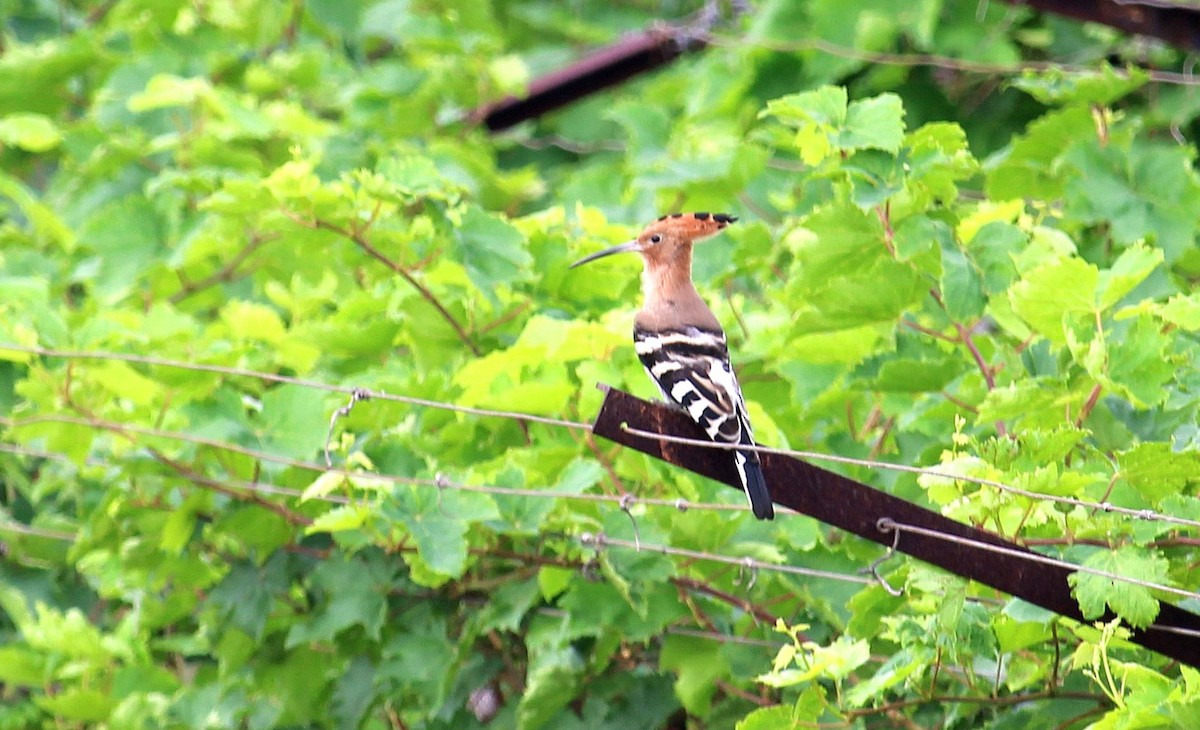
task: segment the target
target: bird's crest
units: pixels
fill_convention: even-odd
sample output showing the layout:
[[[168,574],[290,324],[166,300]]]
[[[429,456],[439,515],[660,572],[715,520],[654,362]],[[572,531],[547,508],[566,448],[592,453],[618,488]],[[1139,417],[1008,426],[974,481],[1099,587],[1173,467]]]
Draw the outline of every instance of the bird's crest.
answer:
[[[691,249],[693,244],[715,235],[738,218],[722,213],[695,212],[691,213],[674,213],[663,216],[648,226],[633,240],[593,253],[571,264],[571,268],[614,254],[626,252],[637,252],[643,255],[648,267],[682,264],[678,274],[690,281]]]
[[[694,212],[696,213],[674,213],[662,216],[643,230],[638,239],[643,245],[657,243],[651,239],[656,235],[663,239],[670,238],[680,241],[695,242],[716,234],[738,219],[733,216],[721,213]]]

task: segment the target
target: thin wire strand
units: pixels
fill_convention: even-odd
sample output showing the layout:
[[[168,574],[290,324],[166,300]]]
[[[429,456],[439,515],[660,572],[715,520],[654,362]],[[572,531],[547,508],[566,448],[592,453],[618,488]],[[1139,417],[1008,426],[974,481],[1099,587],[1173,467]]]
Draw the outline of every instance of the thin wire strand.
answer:
[[[1200,593],[1095,569],[1043,555],[1022,550],[995,545],[914,525],[897,522],[888,518],[880,519],[880,529],[887,530],[894,529],[921,535],[951,543],[971,546],[989,552],[1005,555],[1088,574],[1149,589],[1158,590],[1188,599],[1200,600]]]
[[[631,502],[625,497],[596,494],[563,493],[523,488],[463,484],[449,480],[439,474],[433,479],[348,471],[343,469],[328,469],[319,464],[276,455],[200,437],[87,419],[63,416],[41,416],[22,420],[0,418],[0,424],[18,426],[41,422],[62,422],[101,428],[112,426],[114,430],[216,446],[254,458],[304,469],[317,473],[333,473],[348,478],[362,478],[402,484],[498,495],[507,495],[549,499],[562,499],[615,504],[618,508]],[[1188,598],[1200,600],[1200,594],[1089,568],[1035,553],[1001,547],[886,519],[886,526],[956,543],[968,544],[995,552],[1091,574],[1122,582],[1158,590]],[[852,579],[840,574],[766,563],[748,557],[736,558],[678,548],[642,544],[641,548],[665,554],[736,565],[747,569],[772,571],[870,584],[873,580],[857,576]],[[276,494],[293,498],[304,498],[304,491],[235,479],[222,479],[221,484],[238,484],[249,491]],[[636,543],[606,536],[586,534],[577,539],[598,549],[608,545],[640,549]],[[746,511],[746,505],[685,503],[684,508],[693,509]],[[640,498],[635,500],[648,504],[681,508],[681,501]],[[32,529],[19,523],[0,523],[0,528],[6,527],[11,531],[26,531]],[[4,452],[21,453],[20,447],[0,444]],[[324,501],[337,502],[339,497],[325,494]],[[190,480],[185,474],[180,479]]]
[[[779,648],[781,641],[772,642],[765,640],[720,633],[673,627],[667,627],[665,633],[703,639],[724,643],[770,648],[774,650]]]
[[[32,526],[6,519],[0,519],[0,532],[5,532],[19,534],[23,535],[69,542],[74,542],[76,536],[68,533],[45,529]]]
[[[859,575],[845,574],[793,566],[768,563],[749,557],[738,558],[699,551],[656,544],[638,543],[608,536],[603,533],[595,533],[585,532],[576,539],[586,547],[599,550],[606,547],[613,546],[639,551],[655,552],[664,555],[727,564],[751,570],[773,571],[787,574],[861,584],[872,584],[874,580]]]
[[[570,420],[539,416],[518,412],[462,406],[445,402],[392,394],[368,389],[328,384],[323,382],[234,367],[187,362],[154,357],[103,351],[71,351],[21,345],[13,343],[0,342],[0,350],[4,350],[67,359],[92,359],[111,360],[232,376],[247,377],[265,381],[311,388],[328,392],[352,395],[356,392],[371,399],[389,401],[486,417],[496,417],[568,428],[591,431],[590,424]]]
[[[109,359],[135,363],[253,378],[346,394],[359,400],[377,399],[488,417],[496,417],[589,431],[591,424],[509,411],[466,407],[444,402],[390,394],[346,386],[337,386],[315,381],[245,369],[185,362],[153,357],[96,351],[91,352],[58,350],[0,342],[0,349],[52,357],[79,359]],[[1095,502],[1031,491],[986,478],[954,474],[925,467],[917,467],[873,460],[867,460],[808,451],[757,446],[747,447],[649,432],[622,424],[623,430],[634,435],[670,442],[724,450],[741,449],[808,459],[943,478],[988,486],[1027,498],[1048,501],[1129,516],[1136,519],[1169,523],[1200,530],[1200,522],[1144,509],[1135,509],[1117,506],[1106,502]]]
[[[1176,634],[1196,638],[1200,638],[1200,630],[1193,629],[1189,629],[1181,627],[1166,626],[1158,624],[1152,624],[1145,628],[1148,630],[1154,630],[1166,633]]]
[[[317,472],[331,471],[349,478],[369,478],[398,483],[432,486],[440,489],[449,486],[466,491],[550,498],[560,498],[631,505],[628,499],[592,494],[568,494],[492,486],[468,485],[450,482],[440,475],[435,480],[329,469],[318,464],[276,455],[216,440],[130,425],[68,416],[54,415],[17,420],[0,418],[0,423],[18,427],[40,422],[69,423],[105,429],[118,433],[125,432],[189,442],[242,454],[253,458]],[[752,447],[757,451],[886,468],[985,484],[1036,498],[1062,499],[1018,489],[992,480],[976,479],[914,467],[853,459],[793,450]],[[147,364],[184,366],[252,377],[268,375],[268,379],[341,391],[335,387],[260,373],[216,366],[199,366],[139,356],[118,356],[118,358]],[[643,431],[621,424],[624,430],[649,438],[713,448],[733,448],[728,445]],[[647,498],[638,500],[648,504],[678,508],[746,510],[744,505],[694,505],[682,503],[678,500],[656,500]],[[41,352],[49,356],[74,356],[109,357],[113,353],[68,353],[40,348],[23,348],[24,351]],[[1145,511],[1135,511],[1109,507],[1114,511],[1121,511],[1143,519],[1151,519]],[[526,415],[493,411],[486,414],[519,419]],[[1061,560],[1056,562],[1062,566],[1087,572],[1096,572]],[[1099,572],[1107,577],[1137,584],[1136,580]],[[1168,521],[1186,524],[1198,524],[1164,515]],[[1105,509],[1104,505],[1071,500],[1075,503]],[[1197,594],[1183,591],[1180,595],[1200,598]],[[1163,586],[1162,590],[1174,592],[1179,590]],[[1013,551],[1022,556],[1029,557],[1026,553]],[[437,406],[447,405],[430,401]],[[1042,557],[1043,561],[1055,560]]]
[[[34,418],[17,420],[0,417],[0,425],[18,427],[43,422],[54,422],[90,426],[104,430],[122,430],[135,434],[218,448],[254,459],[318,473],[330,473],[345,477],[383,481],[390,483],[496,495],[556,499],[609,504],[630,508],[638,504],[684,511],[745,512],[750,509],[746,504],[697,502],[687,500],[585,493],[559,492],[539,489],[467,484],[452,480],[440,474],[432,478],[402,476],[327,467],[321,464],[277,455],[238,445],[186,434],[66,416],[39,416]],[[296,498],[303,498],[303,490],[231,478],[223,478],[222,482],[250,490]],[[68,463],[75,463],[62,455],[0,443],[0,451],[21,455],[55,459]],[[324,500],[343,504],[351,501],[346,498],[330,497]]]
[[[767,563],[750,558],[733,558],[713,553],[641,543],[631,542],[601,535],[586,534],[577,539],[581,544],[597,549],[607,546],[648,550],[666,555],[735,565],[748,569],[769,571],[866,584],[874,582],[864,577],[790,566]],[[433,479],[395,477],[389,481],[470,492],[518,496],[547,499],[569,499],[616,504],[620,509],[635,502],[679,508],[680,500],[661,500],[590,494],[566,494],[540,490],[464,484],[452,481],[440,476]],[[233,478],[220,479],[223,485],[235,487],[259,494],[273,494],[299,499],[305,499],[304,490]],[[75,541],[76,535],[59,532],[53,533],[3,519],[0,523],[0,530],[70,541]],[[50,458],[70,463],[70,459],[62,455],[4,444],[0,444],[0,451],[18,455]],[[747,507],[735,505],[685,503],[687,508],[744,511]],[[352,503],[351,499],[339,495],[319,494],[309,498],[341,505]],[[345,476],[374,477],[378,475],[346,472],[338,469],[324,470]]]
[[[1013,76],[1029,72],[1059,71],[1070,74],[1095,74],[1099,72],[1097,68],[1075,64],[1050,61],[1034,61],[1017,64],[996,64],[925,53],[891,53],[867,51],[831,43],[821,39],[813,38],[794,41],[778,41],[762,40],[747,42],[744,38],[715,36],[711,41],[712,45],[727,48],[748,47],[782,53],[795,53],[813,51],[842,58],[878,65],[905,67],[925,66],[960,72],[993,76]],[[1150,81],[1159,84],[1181,86],[1198,86],[1200,82],[1193,74],[1135,67]],[[1112,67],[1113,75],[1127,79],[1131,74],[1127,69]]]
[[[919,467],[798,450],[715,442],[708,440],[668,435],[644,430],[622,424],[622,430],[636,436],[668,442],[728,451],[737,450],[773,454],[902,472],[967,482],[995,488],[1007,492],[1033,499],[1043,500],[1125,515],[1139,519],[1165,522],[1200,529],[1200,522],[1144,509],[1125,508],[1106,502],[1096,502],[1035,492],[985,478],[950,473],[924,467]]]

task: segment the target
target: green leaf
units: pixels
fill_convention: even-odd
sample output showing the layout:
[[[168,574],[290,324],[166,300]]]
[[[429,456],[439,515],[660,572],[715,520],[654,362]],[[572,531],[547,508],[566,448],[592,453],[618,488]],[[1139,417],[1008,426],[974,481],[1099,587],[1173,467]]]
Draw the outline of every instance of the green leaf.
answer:
[[[614,586],[604,583],[593,583],[582,581],[572,581],[566,593],[559,598],[560,605],[569,612],[572,623],[578,626],[576,632],[581,633],[586,630],[598,635],[602,631],[602,627],[619,625],[622,619],[627,618],[631,612],[627,598],[628,588],[624,593]]]
[[[369,511],[357,505],[343,505],[332,509],[314,518],[311,524],[305,528],[305,534],[312,534],[320,532],[332,533],[359,529],[366,523],[371,515]]]
[[[929,287],[911,266],[892,259],[886,248],[882,227],[878,219],[847,203],[838,203],[821,208],[805,219],[805,233],[795,232],[786,243],[795,246],[795,260],[787,285],[787,297],[797,305],[792,319],[800,334],[854,328],[882,322],[891,322]]]
[[[560,473],[553,491],[569,494],[581,494],[597,484],[603,478],[603,469],[598,461],[593,459],[575,458]]]
[[[413,155],[386,157],[379,162],[376,169],[393,187],[399,198],[408,201],[429,198],[448,201],[454,201],[457,197],[460,188],[446,177],[428,157]],[[384,191],[375,191],[377,195],[383,195]]]
[[[248,563],[239,563],[233,566],[227,575],[213,588],[208,597],[208,604],[218,609],[221,616],[233,627],[256,639],[262,635],[275,595],[282,591],[286,583],[284,560],[276,556],[260,568]]]
[[[1153,623],[1159,612],[1159,604],[1150,589],[1113,579],[1076,571],[1067,578],[1085,618],[1094,619],[1103,615],[1106,606],[1127,623],[1136,628],[1143,628]],[[1096,550],[1082,563],[1085,567],[1149,582],[1168,584],[1168,562],[1156,552],[1131,546],[1121,546],[1114,550]]]
[[[1139,407],[1154,405],[1162,402],[1168,394],[1164,387],[1172,378],[1176,370],[1176,364],[1167,353],[1170,342],[1150,316],[1142,316],[1135,320],[1123,322],[1109,330],[1107,341],[1108,362],[1105,375],[1107,384]]]
[[[893,242],[897,257],[900,261],[915,260],[922,264],[922,269],[933,275],[940,275],[941,258],[939,254],[941,250],[953,245],[953,233],[945,222],[925,216],[915,216],[906,219],[895,228]]]
[[[132,403],[145,406],[159,401],[162,396],[162,387],[158,382],[139,373],[126,363],[111,361],[97,367],[90,372],[95,382],[117,397],[126,399]]]
[[[70,688],[52,696],[36,696],[32,699],[37,705],[53,716],[69,721],[89,723],[101,723],[108,719],[117,704],[116,700],[100,690]]]
[[[286,331],[284,323],[278,312],[269,306],[253,302],[231,301],[222,309],[221,316],[229,328],[230,334],[238,340],[256,341],[277,344],[284,338]]]
[[[1121,253],[1110,269],[1100,272],[1098,291],[1099,305],[1101,309],[1106,309],[1116,304],[1146,279],[1156,267],[1164,261],[1163,251],[1139,244],[1130,247]]]
[[[25,647],[15,646],[0,647],[0,680],[14,687],[40,687],[48,680],[47,655],[40,651]]]
[[[784,687],[809,682],[816,678],[838,680],[843,679],[860,666],[870,660],[868,642],[842,636],[825,646],[805,643],[802,654],[796,656],[794,661],[798,668],[778,668],[774,671],[758,676],[757,681],[773,687]],[[777,658],[776,667],[780,664]]]
[[[195,531],[196,525],[196,507],[203,501],[194,495],[183,504],[177,507],[169,514],[163,524],[160,546],[165,553],[179,555],[190,541]]]
[[[1190,156],[1179,149],[1136,146],[1126,151],[1114,146],[1103,147],[1092,145],[1075,147],[1063,157],[1078,173],[1067,186],[1067,203],[1071,208],[1073,216],[1081,222],[1109,226],[1114,243],[1127,247],[1150,238],[1161,249],[1166,263],[1175,263],[1193,244],[1194,233],[1200,218],[1200,179],[1193,169]]]
[[[333,641],[339,633],[352,626],[360,626],[369,637],[378,638],[385,618],[386,600],[382,588],[388,584],[390,570],[376,560],[343,560],[321,562],[311,576],[313,587],[320,591],[323,597],[306,621],[293,623],[287,635],[286,646],[290,647],[309,642]]]
[[[202,100],[212,98],[213,88],[207,79],[196,77],[186,78],[166,73],[158,74],[151,78],[142,92],[130,96],[127,103],[129,110],[135,112],[142,112],[171,107],[188,107]]]
[[[402,523],[417,547],[420,557],[429,569],[444,576],[453,577],[461,576],[466,567],[467,553],[466,535],[468,522],[492,520],[499,516],[494,500],[488,495],[449,489],[443,491],[433,487],[414,485],[397,485],[389,501],[384,504],[383,511],[386,516]]]
[[[51,119],[41,114],[25,113],[12,113],[0,118],[0,142],[7,146],[20,148],[30,152],[38,153],[45,152],[58,146],[62,140],[62,133]]]
[[[942,358],[935,360],[896,358],[884,362],[873,380],[874,387],[880,391],[901,392],[933,392],[940,391],[965,370],[964,362],[957,358]]]
[[[941,295],[948,315],[956,321],[966,323],[974,320],[983,313],[985,302],[982,278],[976,269],[963,253],[956,248],[951,247],[942,249],[942,275],[940,285]]]
[[[1070,71],[1059,68],[1040,70],[1026,70],[1011,82],[1013,86],[1026,92],[1042,103],[1048,105],[1087,104],[1108,105],[1142,87],[1150,78],[1144,70],[1131,66],[1127,67],[1122,74],[1118,74],[1109,64],[1103,64],[1099,72],[1091,71]]]
[[[717,689],[716,682],[729,676],[730,668],[717,643],[687,636],[669,635],[664,641],[659,656],[660,669],[673,672],[677,675],[674,686],[676,695],[686,710],[695,715],[705,715],[710,711],[713,697]]]
[[[574,698],[583,676],[583,665],[574,649],[564,648],[540,660],[526,679],[525,690],[520,699],[517,710],[517,729],[522,730],[537,730],[545,725]]]
[[[314,20],[339,36],[354,38],[357,34],[364,9],[369,4],[361,0],[306,0],[306,11],[311,14]]]
[[[330,494],[347,486],[349,481],[347,475],[333,471],[327,471],[320,474],[309,486],[305,488],[301,496],[301,501],[306,501],[314,499],[322,499]]]
[[[572,571],[552,566],[544,566],[538,570],[538,583],[543,599],[550,600],[556,597],[567,589],[575,575]]]
[[[905,681],[921,668],[923,662],[906,651],[900,651],[887,659],[867,681],[852,687],[846,692],[846,700],[851,706],[862,707],[871,703]]]
[[[1061,196],[1068,181],[1074,177],[1073,171],[1054,164],[1063,153],[1075,145],[1094,139],[1095,125],[1088,108],[1083,106],[1073,106],[1053,111],[1032,121],[1024,133],[1015,136],[1007,153],[1000,153],[1000,160],[995,162],[987,174],[985,189],[989,198],[1002,200],[1030,198],[1052,200]]]
[[[792,707],[781,704],[756,709],[737,723],[736,730],[798,730],[816,720],[806,720],[796,717]]]
[[[1023,230],[1017,226],[1001,221],[991,221],[979,227],[965,248],[970,260],[980,273],[983,291],[992,296],[1001,294],[1007,290],[1018,276],[1018,271],[1014,261],[1015,257],[1029,245],[1029,238]]]
[[[96,209],[79,230],[78,239],[97,255],[93,268],[81,277],[95,287],[97,295],[106,302],[115,302],[120,300],[136,287],[143,285],[143,278],[151,267],[156,265],[156,258],[162,251],[164,237],[161,219],[149,201],[141,196],[128,196],[113,200]]]
[[[1192,451],[1174,451],[1169,443],[1147,442],[1116,454],[1120,478],[1129,483],[1153,505],[1157,505],[1163,499],[1180,494],[1189,485],[1200,479],[1200,455]]]
[[[495,293],[497,288],[529,279],[532,274],[532,259],[525,247],[525,238],[517,228],[475,206],[468,206],[456,230],[459,253],[471,280],[493,303],[498,305],[499,301]]]
[[[481,631],[497,630],[508,632],[518,632],[522,621],[540,596],[539,581],[533,579],[505,584],[493,592],[486,606],[475,616]]]
[[[308,458],[315,454],[323,447],[328,426],[329,416],[320,398],[314,398],[312,390],[298,385],[284,384],[271,389],[262,396],[262,418],[261,427],[258,431],[264,448],[276,454],[296,458]]]
[[[1195,331],[1200,330],[1200,294],[1184,295],[1180,294],[1172,296],[1165,304],[1155,306],[1153,311],[1165,321],[1189,331]]]
[[[843,150],[878,149],[893,153],[898,151],[904,135],[904,111],[900,97],[889,92],[878,96],[849,103],[844,126],[838,137],[837,144]]]
[[[332,710],[341,728],[358,728],[375,698],[374,686],[375,667],[368,657],[359,656],[352,659],[345,672],[339,677],[332,695]]]
[[[1065,344],[1063,321],[1065,315],[1076,313],[1091,313],[1095,306],[1095,292],[1100,277],[1096,267],[1079,258],[1065,258],[1041,266],[1026,274],[1009,290],[1008,298],[1014,312],[1024,320],[1036,331],[1055,344]]]
[[[774,116],[782,122],[797,129],[795,143],[803,160],[812,165],[820,163],[837,150],[848,152],[863,149],[878,149],[894,153],[898,151],[904,134],[902,102],[898,96],[889,93],[847,104],[847,94],[843,87],[825,86],[815,90],[791,95],[769,101],[763,115]]]
[[[847,93],[844,87],[836,86],[823,86],[815,90],[789,95],[768,101],[766,108],[759,116],[771,115],[792,126],[801,126],[807,122],[830,127],[839,126],[844,122],[847,112]]]

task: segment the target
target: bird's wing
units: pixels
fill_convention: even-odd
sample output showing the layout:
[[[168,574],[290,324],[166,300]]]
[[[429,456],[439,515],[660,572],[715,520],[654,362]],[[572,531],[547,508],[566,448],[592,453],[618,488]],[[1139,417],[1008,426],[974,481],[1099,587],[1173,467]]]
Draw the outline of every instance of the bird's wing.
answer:
[[[636,329],[634,334],[636,351],[645,368],[667,400],[683,407],[693,419],[701,425],[712,440],[730,443],[752,443],[744,400],[730,363],[725,337],[722,333],[690,327],[678,330],[652,331]]]

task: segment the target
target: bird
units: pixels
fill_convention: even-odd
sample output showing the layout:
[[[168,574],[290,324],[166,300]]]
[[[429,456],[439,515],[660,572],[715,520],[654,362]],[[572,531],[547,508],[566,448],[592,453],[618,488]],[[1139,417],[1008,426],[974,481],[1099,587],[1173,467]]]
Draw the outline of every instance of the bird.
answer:
[[[638,252],[643,260],[642,286],[643,304],[635,317],[633,333],[636,353],[652,381],[657,385],[667,403],[684,410],[716,442],[755,447],[745,401],[730,361],[726,336],[716,317],[698,293],[692,279],[692,246],[719,233],[738,219],[725,213],[694,212],[666,214],[647,226],[635,239],[588,255],[570,265],[570,269],[617,253]],[[735,467],[756,519],[773,520],[774,509],[756,450],[732,450]]]

